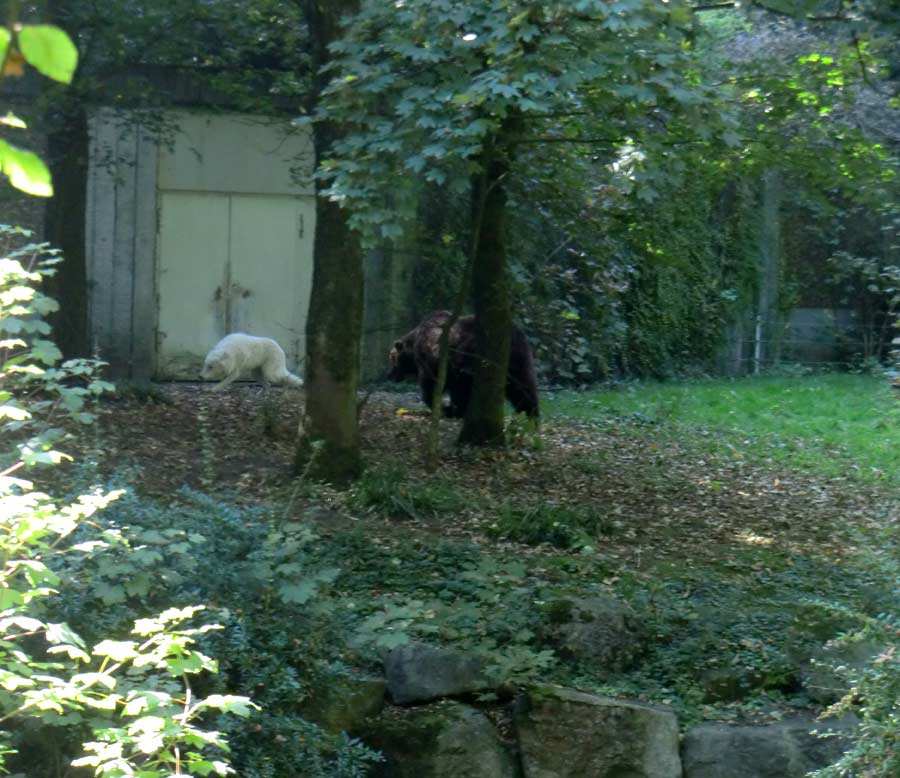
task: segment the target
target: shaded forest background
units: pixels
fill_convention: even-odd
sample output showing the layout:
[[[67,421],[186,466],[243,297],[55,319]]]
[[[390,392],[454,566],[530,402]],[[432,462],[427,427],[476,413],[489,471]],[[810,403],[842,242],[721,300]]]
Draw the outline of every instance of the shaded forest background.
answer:
[[[513,314],[534,341],[543,378],[549,382],[582,384],[619,376],[662,377],[702,372],[736,374],[786,361],[857,366],[886,358],[890,349],[898,244],[897,188],[897,53],[890,12],[875,5],[847,18],[810,11],[813,21],[759,7],[700,10],[689,23],[694,52],[681,89],[662,99],[629,84],[619,112],[587,106],[554,129],[552,118],[516,148],[516,164],[507,180]],[[165,108],[180,105],[294,117],[310,102],[312,54],[302,2],[200,3],[177,0],[146,5],[118,0],[99,13],[92,3],[59,3],[37,8],[72,33],[83,54],[72,88],[50,86],[23,112],[35,134],[44,138],[61,197],[47,209],[46,237],[68,257],[56,283],[63,303],[60,333],[65,353],[86,353],[83,192],[86,159],[70,153],[86,130],[86,115],[98,106],[132,108],[166,140]],[[430,309],[451,306],[466,262],[471,231],[469,195],[423,174],[412,193],[415,217],[403,237],[378,248],[399,283],[380,320],[365,325],[388,332],[378,343],[406,330]],[[795,309],[809,310],[810,320],[791,318]],[[24,222],[38,227],[39,212]]]

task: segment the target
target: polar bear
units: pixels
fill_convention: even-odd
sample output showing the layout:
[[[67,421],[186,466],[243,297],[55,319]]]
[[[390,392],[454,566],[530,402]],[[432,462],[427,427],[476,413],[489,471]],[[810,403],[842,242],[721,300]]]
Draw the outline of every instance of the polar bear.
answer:
[[[205,380],[221,380],[212,390],[220,391],[237,379],[242,372],[259,369],[265,383],[285,383],[292,386],[299,387],[303,385],[303,380],[286,369],[286,361],[284,352],[277,342],[269,338],[252,336],[244,333],[234,333],[226,336],[215,345],[206,356],[201,375]]]

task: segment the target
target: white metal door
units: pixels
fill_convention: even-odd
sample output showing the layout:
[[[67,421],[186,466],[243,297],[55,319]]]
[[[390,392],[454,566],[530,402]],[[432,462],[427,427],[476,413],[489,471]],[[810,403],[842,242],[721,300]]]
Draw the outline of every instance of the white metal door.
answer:
[[[285,350],[289,369],[297,368],[304,353],[304,334],[312,272],[312,240],[314,225],[314,199],[277,195],[259,195],[167,192],[160,193],[159,286],[158,377],[197,380],[205,353],[224,335],[237,331],[274,338]]]
[[[231,201],[231,243],[230,247],[232,288],[230,321],[232,330],[274,338],[286,352],[289,369],[297,368],[304,354],[304,335],[312,271],[312,226],[314,219],[314,205],[310,198],[301,199],[279,196],[234,195]]]
[[[178,192],[162,192],[160,198],[157,273],[158,306],[157,353],[157,375],[163,378],[197,378],[206,352],[221,337],[225,322],[224,291],[226,287],[229,244],[229,196],[206,193]]]

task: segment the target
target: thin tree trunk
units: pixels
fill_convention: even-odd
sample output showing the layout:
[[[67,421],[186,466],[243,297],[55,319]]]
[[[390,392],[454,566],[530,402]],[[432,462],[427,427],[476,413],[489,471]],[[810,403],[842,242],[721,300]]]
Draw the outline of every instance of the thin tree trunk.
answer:
[[[476,357],[474,366],[473,389],[459,438],[460,443],[479,445],[502,445],[504,441],[504,416],[505,394],[511,339],[511,295],[506,242],[507,199],[504,180],[509,170],[510,152],[519,121],[512,117],[504,123],[491,145],[484,150],[483,175],[474,181],[473,208],[484,202],[480,228],[478,232],[473,273],[473,293],[476,333]]]
[[[438,464],[439,427],[443,412],[443,394],[447,378],[449,362],[449,341],[450,331],[462,314],[462,310],[471,285],[477,247],[479,243],[486,198],[488,190],[485,181],[486,176],[483,172],[479,177],[480,183],[473,183],[473,214],[472,235],[466,264],[451,314],[442,329],[439,341],[439,354],[437,376],[433,395],[430,421],[426,447],[426,470],[431,472],[436,471]]]
[[[360,474],[362,467],[358,429],[357,396],[363,305],[363,275],[362,254],[358,236],[349,229],[347,212],[320,195],[317,199],[317,220],[314,245],[314,267],[310,305],[306,329],[306,401],[295,458],[295,473],[335,483],[347,482]],[[328,59],[327,45],[338,37],[340,18],[358,9],[356,0],[309,0],[306,4],[307,21],[313,42],[313,61],[317,74],[313,100],[327,81],[319,72]],[[313,128],[317,164],[344,129],[329,123],[316,123]]]

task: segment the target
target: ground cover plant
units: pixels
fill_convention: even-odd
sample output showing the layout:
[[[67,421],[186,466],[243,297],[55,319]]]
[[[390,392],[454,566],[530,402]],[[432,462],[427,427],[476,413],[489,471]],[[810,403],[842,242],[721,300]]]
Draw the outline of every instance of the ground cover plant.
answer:
[[[891,392],[872,376],[801,376],[569,393],[550,396],[539,445],[527,435],[505,451],[481,452],[454,447],[453,423],[445,424],[440,471],[430,476],[422,466],[427,417],[413,394],[372,394],[360,422],[371,467],[347,492],[287,478],[297,403],[284,391],[241,384],[222,397],[190,385],[162,386],[146,397],[124,393],[101,407],[97,426],[81,443],[102,474],[129,466],[144,524],[197,533],[208,540],[187,554],[206,568],[181,572],[186,581],[203,580],[214,601],[239,613],[225,631],[235,671],[223,675],[247,694],[257,683],[273,712],[256,723],[285,738],[304,721],[296,701],[316,696],[338,667],[377,669],[379,651],[413,637],[450,643],[484,654],[496,674],[514,683],[537,677],[674,705],[684,721],[761,716],[817,704],[802,686],[806,666],[825,642],[896,606],[893,593],[868,557],[892,526],[896,500],[888,475],[873,477],[871,468],[851,466],[874,457],[895,436]],[[561,596],[613,593],[630,602],[649,638],[639,665],[612,678],[557,657],[548,628],[548,604]],[[307,533],[297,567],[287,567],[279,585],[274,546],[259,541],[288,521]],[[319,613],[287,620],[307,625],[298,632],[283,622],[280,585],[309,598],[300,610]],[[253,768],[261,736],[246,742],[241,769],[276,774],[278,765]],[[231,606],[239,581],[259,581],[259,595]],[[323,734],[315,752],[325,765],[343,751]],[[283,673],[287,655],[293,681],[264,679],[270,664]],[[205,509],[203,491],[219,495]]]

